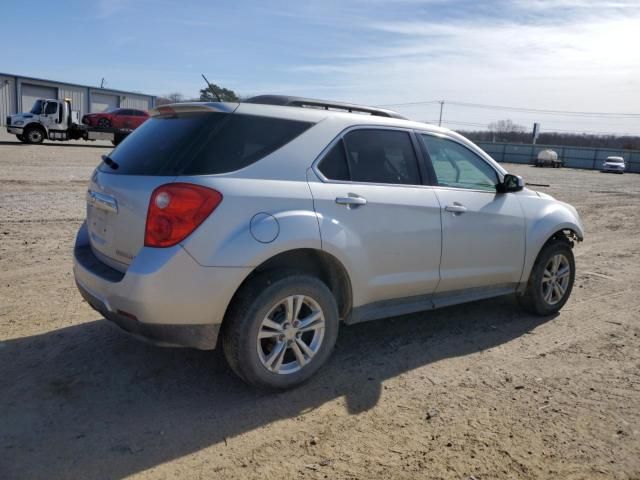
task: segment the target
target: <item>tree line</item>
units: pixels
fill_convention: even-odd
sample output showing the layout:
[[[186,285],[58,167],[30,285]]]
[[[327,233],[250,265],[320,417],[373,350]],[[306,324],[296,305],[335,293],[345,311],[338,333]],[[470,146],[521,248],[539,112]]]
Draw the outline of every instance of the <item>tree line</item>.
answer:
[[[578,147],[604,148],[640,150],[640,136],[623,136],[579,133],[557,132],[541,132],[535,143],[543,145],[571,146]],[[516,124],[510,120],[502,120],[488,125],[487,130],[456,130],[462,135],[475,142],[498,142],[532,144],[532,132],[527,130],[524,126]]]
[[[178,92],[174,92],[156,98],[156,105],[164,105],[174,103],[197,102],[214,102],[218,101],[218,96],[222,102],[237,102],[241,100],[241,97],[236,94],[233,90],[222,87],[215,84],[211,84],[211,88],[204,88],[199,91],[199,97],[195,98],[186,97]],[[213,89],[214,92],[210,91]]]

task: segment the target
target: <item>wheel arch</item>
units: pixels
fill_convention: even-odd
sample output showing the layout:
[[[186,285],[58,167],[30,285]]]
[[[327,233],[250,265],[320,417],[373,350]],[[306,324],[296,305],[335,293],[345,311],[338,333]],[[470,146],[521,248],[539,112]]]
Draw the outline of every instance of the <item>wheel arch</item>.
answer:
[[[558,239],[564,240],[573,248],[576,243],[583,240],[583,231],[579,224],[572,222],[563,222],[549,225],[544,229],[539,229],[540,234],[533,236],[529,234],[527,244],[527,253],[525,259],[522,277],[520,282],[521,286],[526,284],[528,280],[536,260],[544,248],[551,242]]]
[[[334,295],[338,308],[339,317],[342,321],[350,314],[352,306],[352,291],[351,280],[345,267],[336,257],[322,250],[311,248],[298,248],[277,253],[263,262],[252,270],[237,288],[227,307],[223,321],[223,329],[228,314],[233,304],[244,288],[258,276],[271,273],[276,277],[278,272],[291,271],[312,275],[324,282]]]
[[[27,130],[32,128],[36,128],[40,129],[43,133],[44,139],[48,139],[48,132],[46,128],[41,124],[37,122],[31,122],[29,123],[23,127],[23,134],[26,134]]]

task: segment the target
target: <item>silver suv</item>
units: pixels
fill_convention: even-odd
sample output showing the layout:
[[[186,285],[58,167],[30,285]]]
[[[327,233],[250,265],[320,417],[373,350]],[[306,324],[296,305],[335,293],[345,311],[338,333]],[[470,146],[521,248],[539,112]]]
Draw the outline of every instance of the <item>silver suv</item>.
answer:
[[[326,362],[334,346],[340,326],[514,293],[523,307],[534,314],[549,315],[561,309],[571,293],[575,271],[572,246],[584,236],[576,209],[547,195],[526,189],[521,178],[510,174],[475,145],[452,131],[408,120],[388,110],[289,97],[260,96],[243,103],[193,103],[158,107],[145,123],[109,154],[93,173],[87,195],[87,217],[77,236],[74,253],[74,274],[80,292],[93,308],[128,332],[158,344],[213,349],[220,342],[231,367],[244,380],[259,387],[288,389],[310,377]]]

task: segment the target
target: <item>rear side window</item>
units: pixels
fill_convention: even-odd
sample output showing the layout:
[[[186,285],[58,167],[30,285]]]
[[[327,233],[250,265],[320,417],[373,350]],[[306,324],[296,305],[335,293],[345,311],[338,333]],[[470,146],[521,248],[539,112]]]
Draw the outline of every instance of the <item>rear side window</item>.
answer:
[[[358,129],[347,133],[344,138],[337,142],[319,163],[318,168],[327,179],[334,180],[343,180],[357,182],[417,185],[421,184],[417,161],[410,135],[406,132],[393,130],[373,129]]]
[[[347,163],[343,142],[341,140],[336,143],[320,162],[318,168],[323,175],[328,179],[334,180],[349,181],[350,179],[350,175]]]
[[[115,170],[106,165],[101,165],[101,170],[109,173],[135,175],[191,175],[228,173],[245,167],[263,158],[286,144],[311,127],[312,123],[258,116],[220,113],[199,112],[183,114],[153,117],[146,121],[123,141],[109,156],[120,166]]]
[[[344,138],[352,181],[359,182],[397,184],[411,184],[416,185],[421,184],[416,157],[409,133],[401,131],[374,129],[360,129],[347,133]]]
[[[183,173],[191,175],[228,172],[242,168],[251,164],[268,155],[286,144],[309,128],[311,123],[283,119],[244,115],[235,115],[231,114],[222,120],[208,133],[207,137],[198,153],[193,156],[193,160],[186,168]]]

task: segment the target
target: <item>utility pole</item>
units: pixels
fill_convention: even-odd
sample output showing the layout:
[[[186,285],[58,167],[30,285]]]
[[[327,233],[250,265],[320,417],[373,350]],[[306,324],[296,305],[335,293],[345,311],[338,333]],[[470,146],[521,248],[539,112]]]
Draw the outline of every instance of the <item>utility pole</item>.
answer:
[[[444,100],[442,100],[438,103],[440,103],[440,108],[439,121],[438,126],[441,126],[443,112]]]

